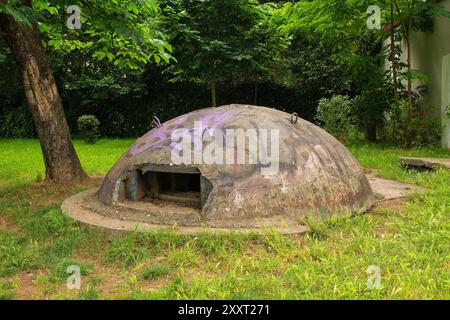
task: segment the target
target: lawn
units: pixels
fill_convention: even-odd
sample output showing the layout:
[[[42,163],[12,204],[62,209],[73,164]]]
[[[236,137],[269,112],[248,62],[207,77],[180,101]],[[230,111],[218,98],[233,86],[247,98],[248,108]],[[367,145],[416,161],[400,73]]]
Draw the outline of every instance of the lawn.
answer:
[[[45,169],[39,143],[35,140],[29,139],[0,139],[0,186],[26,185],[33,181],[37,181],[42,180],[45,175]],[[125,150],[132,144],[134,140],[101,140],[94,145],[87,144],[80,140],[75,140],[74,144],[84,168],[91,176],[104,175]]]
[[[397,201],[377,208],[366,214],[350,214],[325,221],[308,219],[310,231],[304,235],[284,236],[272,231],[264,235],[231,233],[221,235],[199,234],[195,236],[185,236],[167,232],[138,233],[112,235],[96,229],[82,228],[62,215],[59,206],[65,197],[100,183],[98,178],[79,186],[59,187],[43,182],[44,170],[38,142],[34,140],[0,140],[0,298],[7,299],[35,298],[56,299],[167,299],[359,299],[450,299],[450,171],[426,172],[407,171],[398,166],[397,156],[423,156],[450,157],[450,152],[437,149],[404,150],[384,145],[349,145],[350,149],[363,166],[381,176],[424,186],[427,191],[422,194],[415,194],[405,201]],[[103,175],[133,140],[102,140],[95,145],[88,145],[76,140],[75,145],[84,167],[91,176]],[[66,287],[68,265],[79,265],[82,273],[81,290],[71,290]],[[374,274],[366,272],[371,265],[379,268],[381,289],[369,289],[367,283]]]

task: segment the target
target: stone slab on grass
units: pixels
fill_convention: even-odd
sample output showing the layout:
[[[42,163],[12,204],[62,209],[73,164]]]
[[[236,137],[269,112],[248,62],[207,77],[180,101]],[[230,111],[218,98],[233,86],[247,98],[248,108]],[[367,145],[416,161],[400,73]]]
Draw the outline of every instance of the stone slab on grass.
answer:
[[[407,184],[393,180],[384,179],[376,176],[368,175],[368,179],[372,189],[374,193],[377,197],[383,201],[406,197],[411,194],[417,192],[422,192],[425,190],[420,187]]]
[[[445,168],[450,169],[450,159],[444,158],[432,158],[410,157],[400,157],[400,162],[404,165],[409,167],[413,167],[426,169],[435,170],[441,168]]]

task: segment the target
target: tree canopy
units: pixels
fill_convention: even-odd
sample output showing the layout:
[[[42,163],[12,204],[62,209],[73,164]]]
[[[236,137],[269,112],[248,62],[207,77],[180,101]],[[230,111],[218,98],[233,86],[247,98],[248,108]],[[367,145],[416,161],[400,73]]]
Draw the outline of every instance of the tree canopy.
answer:
[[[158,6],[156,0],[113,0],[109,1],[101,0],[87,0],[83,1],[67,0],[58,0],[54,1],[40,0],[23,1],[19,0],[4,0],[0,5],[0,13],[10,14],[17,22],[30,26],[36,22],[48,48],[57,51],[71,52],[76,50],[80,50],[99,59],[107,59],[120,67],[128,67],[134,69],[140,68],[151,60],[158,62],[162,60],[168,62],[172,58],[170,54],[172,48],[160,28],[160,16],[158,12]],[[68,29],[66,22],[70,15],[67,11],[68,6],[77,6],[80,10],[81,29]]]

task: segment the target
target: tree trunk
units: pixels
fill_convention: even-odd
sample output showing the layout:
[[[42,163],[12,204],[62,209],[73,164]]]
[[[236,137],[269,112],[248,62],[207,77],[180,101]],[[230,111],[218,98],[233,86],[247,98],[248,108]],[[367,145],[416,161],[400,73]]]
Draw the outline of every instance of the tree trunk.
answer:
[[[377,142],[377,126],[375,125],[371,125],[365,129],[365,137],[368,141],[373,142]]]
[[[390,17],[391,26],[390,45],[390,50],[392,67],[393,85],[393,93],[395,101],[397,101],[397,94],[398,90],[397,79],[397,72],[395,56],[395,37],[394,16],[394,7],[393,0],[391,0]]]
[[[258,95],[258,83],[256,80],[254,83],[254,105],[256,105],[257,107],[258,103],[257,105]]]
[[[32,115],[40,143],[46,169],[46,179],[58,183],[69,183],[83,180],[86,176],[82,168],[71,140],[69,129],[64,113],[61,101],[52,72],[47,61],[46,54],[41,42],[37,25],[29,27],[14,20],[10,15],[0,14],[0,27],[9,46],[19,69],[29,109]]]
[[[216,81],[214,77],[211,82],[211,93],[212,107],[216,107],[217,106],[216,101]]]
[[[407,139],[406,144],[409,149],[412,145],[412,134],[413,130],[412,126],[413,108],[413,94],[412,90],[411,69],[412,69],[411,62],[411,43],[412,21],[412,17],[410,17],[408,23],[408,29],[406,37],[407,41],[407,64],[408,76],[407,83],[408,99],[407,122]]]

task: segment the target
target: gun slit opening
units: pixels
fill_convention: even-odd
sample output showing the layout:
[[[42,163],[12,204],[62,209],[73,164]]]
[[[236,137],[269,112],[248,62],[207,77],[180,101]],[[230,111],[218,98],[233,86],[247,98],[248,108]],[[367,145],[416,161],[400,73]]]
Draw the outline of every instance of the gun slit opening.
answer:
[[[126,199],[130,201],[153,201],[157,200],[162,201],[173,202],[185,206],[202,209],[207,200],[212,189],[212,185],[210,181],[202,175],[198,169],[189,167],[183,168],[163,167],[150,166],[149,168],[139,169],[131,172],[129,177],[125,181],[124,196],[118,198]]]

